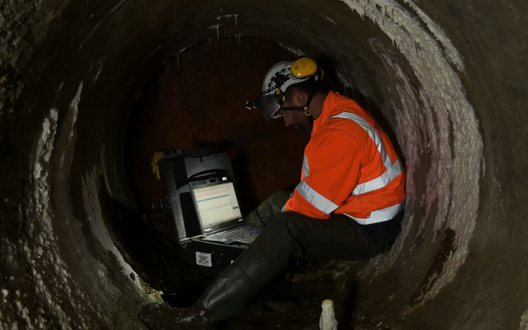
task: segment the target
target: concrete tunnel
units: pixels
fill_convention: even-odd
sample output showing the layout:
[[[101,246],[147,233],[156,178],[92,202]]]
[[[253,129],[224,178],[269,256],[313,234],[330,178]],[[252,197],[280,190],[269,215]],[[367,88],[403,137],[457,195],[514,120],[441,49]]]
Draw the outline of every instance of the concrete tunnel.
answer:
[[[305,55],[321,60],[340,92],[354,98],[373,113],[396,142],[407,172],[407,205],[402,234],[390,251],[368,262],[318,261],[291,275],[291,293],[297,305],[289,311],[244,312],[221,326],[226,329],[317,329],[321,300],[334,298],[340,329],[528,329],[527,245],[527,158],[526,151],[528,113],[525,109],[528,63],[528,5],[525,1],[329,0],[244,2],[237,0],[195,1],[112,0],[108,1],[6,0],[0,2],[0,149],[1,153],[0,270],[0,329],[146,329],[136,316],[142,305],[164,299],[176,305],[190,304],[216,275],[189,262],[180,249],[158,231],[144,203],[159,194],[161,187],[150,171],[148,154],[162,147],[187,148],[219,142],[235,150],[234,165],[239,167],[248,183],[246,205],[253,206],[274,190],[289,188],[299,176],[303,140],[279,123],[270,123],[243,108],[244,101],[257,93],[263,72],[275,61]],[[190,129],[203,121],[213,129],[206,132]]]

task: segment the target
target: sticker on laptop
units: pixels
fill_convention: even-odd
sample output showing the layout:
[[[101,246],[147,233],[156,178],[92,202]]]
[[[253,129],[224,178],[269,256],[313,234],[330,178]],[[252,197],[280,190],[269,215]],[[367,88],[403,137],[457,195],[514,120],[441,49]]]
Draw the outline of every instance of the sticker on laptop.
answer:
[[[198,252],[196,252],[196,261],[197,265],[208,267],[212,267],[212,255],[208,253]]]

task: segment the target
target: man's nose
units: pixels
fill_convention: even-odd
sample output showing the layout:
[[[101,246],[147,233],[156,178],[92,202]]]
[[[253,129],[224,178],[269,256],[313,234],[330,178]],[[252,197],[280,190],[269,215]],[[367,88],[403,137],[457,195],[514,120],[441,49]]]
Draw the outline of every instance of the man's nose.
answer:
[[[285,116],[283,116],[285,124],[285,126],[289,127],[291,125],[291,121]]]

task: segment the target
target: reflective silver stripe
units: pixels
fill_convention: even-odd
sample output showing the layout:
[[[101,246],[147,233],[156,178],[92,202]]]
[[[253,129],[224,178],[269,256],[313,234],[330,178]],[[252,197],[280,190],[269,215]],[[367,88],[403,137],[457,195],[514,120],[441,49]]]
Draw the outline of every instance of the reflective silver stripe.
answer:
[[[368,218],[356,218],[349,215],[345,213],[343,214],[353,219],[360,224],[365,225],[377,223],[387,221],[392,219],[403,209],[405,200],[402,201],[402,202],[396,205],[388,207],[383,209],[372,211]]]
[[[301,181],[297,186],[296,189],[304,198],[316,208],[320,211],[326,214],[329,214],[339,207],[328,199],[320,194],[306,183],[305,181]]]
[[[308,177],[309,175],[309,166],[306,155],[304,155],[302,169],[304,178]]]
[[[399,175],[401,174],[402,170],[401,162],[397,159],[382,175],[370,181],[357,185],[353,191],[351,195],[354,196],[362,194],[376,190],[382,188]]]
[[[377,146],[377,149],[381,156],[384,165],[387,170],[379,177],[364,183],[357,185],[350,195],[354,196],[362,194],[382,188],[399,175],[402,170],[401,162],[397,159],[393,164],[387,153],[381,137],[371,125],[361,117],[355,114],[347,112],[343,112],[337,115],[328,118],[343,118],[352,120],[365,130],[369,136]]]
[[[285,203],[281,210],[281,212],[286,212],[286,205]]]

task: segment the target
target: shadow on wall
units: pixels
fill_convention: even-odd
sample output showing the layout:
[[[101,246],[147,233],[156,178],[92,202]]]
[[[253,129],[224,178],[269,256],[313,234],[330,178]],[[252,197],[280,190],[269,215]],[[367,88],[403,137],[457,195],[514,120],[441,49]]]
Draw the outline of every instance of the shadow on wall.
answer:
[[[157,229],[148,216],[128,207],[119,201],[111,197],[108,192],[101,188],[99,196],[104,218],[112,236],[114,243],[127,261],[140,277],[153,288],[173,297],[169,297],[170,302],[179,307],[188,307],[197,299],[216,275],[211,269],[197,266],[194,262],[194,255],[183,249]],[[100,187],[104,188],[102,176]],[[168,296],[162,296],[166,300]]]

